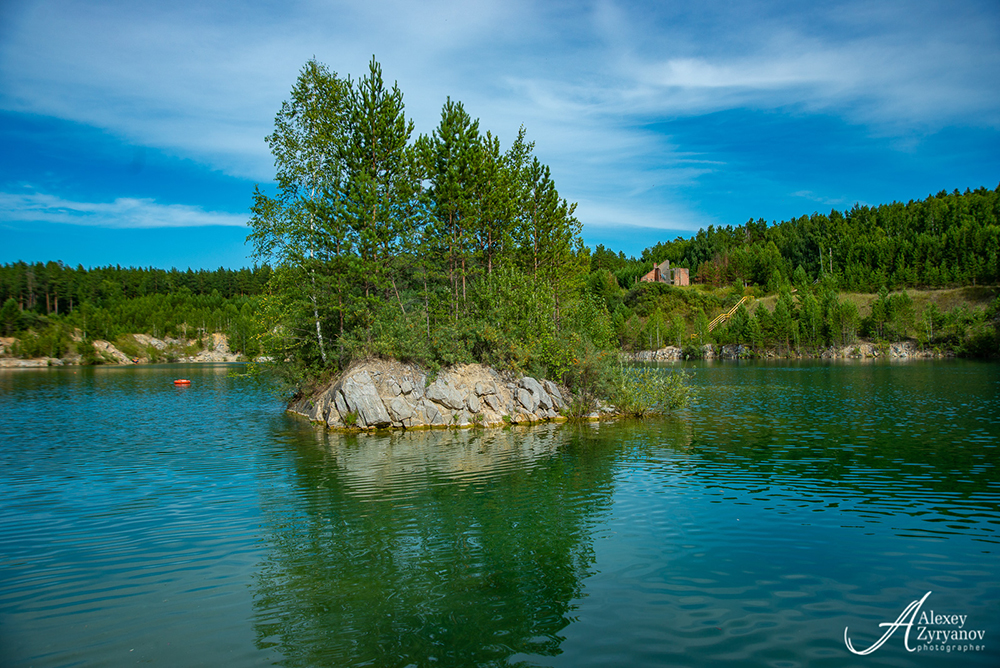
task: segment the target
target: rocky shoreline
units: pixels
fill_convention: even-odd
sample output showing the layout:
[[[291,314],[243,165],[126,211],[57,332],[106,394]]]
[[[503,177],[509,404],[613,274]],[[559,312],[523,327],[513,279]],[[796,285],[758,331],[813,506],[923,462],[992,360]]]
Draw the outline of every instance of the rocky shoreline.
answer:
[[[929,350],[922,350],[913,342],[895,342],[881,346],[868,342],[860,341],[852,345],[823,348],[816,353],[797,353],[793,351],[783,353],[773,349],[757,349],[748,345],[720,345],[706,344],[700,348],[701,354],[700,359],[710,360],[715,359],[729,360],[746,359],[927,359],[954,357],[954,353]],[[668,346],[657,350],[652,350],[624,353],[627,359],[634,361],[680,361],[686,359],[684,349],[674,346]]]
[[[367,360],[353,365],[338,378],[308,395],[297,398],[290,403],[288,411],[335,430],[420,429],[528,424],[566,420],[564,413],[573,399],[567,389],[549,381],[502,373],[480,364],[460,365],[441,370],[433,377],[418,366],[391,360]],[[587,417],[598,419],[601,413],[595,413]]]
[[[115,365],[147,364],[160,362],[181,363],[227,363],[248,361],[242,354],[231,352],[227,337],[220,333],[214,333],[202,339],[160,339],[144,334],[133,334],[126,338],[128,345],[123,347],[130,349],[131,355],[105,340],[93,340],[94,352],[100,364]],[[14,338],[4,337],[0,339],[0,368],[31,368],[76,365],[84,364],[84,355],[73,353],[60,358],[50,357],[23,359],[8,356],[15,342]]]

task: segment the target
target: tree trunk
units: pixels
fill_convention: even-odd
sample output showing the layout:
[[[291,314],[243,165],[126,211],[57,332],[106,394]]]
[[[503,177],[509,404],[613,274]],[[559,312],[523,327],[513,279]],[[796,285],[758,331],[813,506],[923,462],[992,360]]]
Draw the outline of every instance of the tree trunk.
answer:
[[[425,300],[425,311],[426,327],[427,341],[430,341],[429,307],[429,301],[427,284],[426,275],[426,270],[425,272],[423,282],[424,286]]]
[[[390,280],[397,299],[398,304],[404,316],[406,314],[405,309],[403,305],[397,288],[394,280],[390,274]]]
[[[310,277],[312,288],[310,299],[312,303],[316,333],[321,357],[324,365],[328,364],[325,350],[319,315],[316,295],[317,291],[314,271],[310,268]],[[313,214],[310,210],[309,226],[310,224],[310,233],[314,233],[315,223]],[[313,260],[314,252],[312,245],[312,239],[310,239],[309,254],[310,261]],[[315,187],[313,187],[310,197],[315,202]]]

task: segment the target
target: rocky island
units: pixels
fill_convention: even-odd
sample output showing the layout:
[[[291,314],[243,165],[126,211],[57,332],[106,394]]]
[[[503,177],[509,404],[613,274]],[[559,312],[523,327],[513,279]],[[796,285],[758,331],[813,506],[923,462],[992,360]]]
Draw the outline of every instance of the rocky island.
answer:
[[[572,399],[567,389],[549,381],[501,372],[480,364],[457,365],[442,370],[433,376],[418,366],[391,360],[365,360],[354,364],[336,379],[306,396],[299,396],[291,402],[288,411],[331,428],[347,430],[404,429],[491,426],[565,420],[563,413]],[[588,417],[597,418],[600,413],[593,413]]]

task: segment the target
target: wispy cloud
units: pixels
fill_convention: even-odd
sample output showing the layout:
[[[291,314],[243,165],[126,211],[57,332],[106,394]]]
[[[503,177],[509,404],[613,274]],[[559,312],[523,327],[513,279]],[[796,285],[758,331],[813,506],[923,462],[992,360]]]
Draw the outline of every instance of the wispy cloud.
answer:
[[[658,229],[676,231],[696,232],[698,229],[717,222],[686,210],[679,206],[663,205],[654,207],[639,203],[633,207],[612,206],[600,200],[585,199],[579,202],[576,215],[587,222],[589,228],[639,228],[645,230]]]
[[[0,104],[6,109],[59,116],[109,129],[136,142],[175,151],[232,173],[259,179],[271,175],[271,162],[262,140],[303,61],[315,55],[342,74],[360,75],[373,52],[383,61],[389,79],[399,79],[421,130],[429,133],[446,94],[465,101],[507,136],[523,121],[539,135],[561,134],[549,146],[555,155],[580,144],[603,145],[602,136],[639,117],[700,113],[743,106],[768,107],[796,104],[850,115],[860,122],[907,126],[956,122],[1000,123],[1000,91],[984,83],[1000,77],[1000,13],[988,3],[968,2],[912,11],[910,4],[883,3],[877,12],[864,3],[840,3],[804,14],[783,3],[709,3],[695,12],[681,5],[599,2],[587,5],[482,2],[295,2],[229,9],[182,2],[156,8],[124,2],[82,6],[53,0],[27,3],[0,48]]]
[[[163,205],[149,199],[120,198],[108,203],[80,202],[63,199],[57,196],[41,193],[30,193],[24,194],[0,192],[0,220],[10,223],[23,222],[45,222],[118,229],[203,227],[208,226],[232,226],[245,227],[248,217],[226,213],[206,211],[196,206],[173,204]]]
[[[813,202],[819,203],[832,208],[842,208],[853,203],[842,197],[835,197],[833,198],[820,195],[811,191],[804,190],[790,193],[790,197],[801,198]],[[867,204],[867,202],[858,202],[861,204]]]
[[[446,96],[463,101],[470,113],[507,143],[524,123],[542,160],[551,165],[562,193],[592,215],[591,224],[656,219],[655,226],[687,229],[705,219],[683,204],[672,204],[654,187],[666,185],[675,199],[709,173],[726,170],[725,157],[677,144],[669,129],[671,121],[729,110],[749,110],[788,115],[821,114],[857,128],[858,134],[896,138],[903,144],[952,126],[1000,129],[1000,74],[1000,9],[995,0],[958,0],[947,4],[857,0],[809,4],[761,0],[705,0],[696,4],[599,0],[590,3],[487,0],[370,0],[296,0],[238,5],[181,0],[160,5],[119,1],[80,4],[62,0],[29,0],[4,17],[8,23],[0,34],[0,109],[53,116],[95,126],[137,145],[153,147],[241,178],[263,181],[273,178],[273,163],[263,140],[304,61],[314,56],[340,74],[364,75],[368,59],[375,53],[389,81],[398,80],[419,133],[432,131]],[[173,212],[144,220],[187,220],[228,219],[196,208],[121,199],[114,206],[137,201],[136,210]],[[57,207],[47,214],[86,218],[82,209],[61,215]],[[785,187],[782,192],[819,187],[813,183]]]

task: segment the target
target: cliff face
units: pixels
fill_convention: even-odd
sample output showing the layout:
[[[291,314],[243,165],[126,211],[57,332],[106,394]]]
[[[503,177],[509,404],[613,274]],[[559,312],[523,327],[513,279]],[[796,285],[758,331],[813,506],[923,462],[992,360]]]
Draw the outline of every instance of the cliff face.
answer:
[[[530,377],[514,377],[480,365],[462,365],[443,370],[431,381],[423,369],[397,361],[369,360],[352,366],[338,379],[311,395],[293,401],[287,410],[333,428],[425,428],[538,422],[564,419],[559,411],[567,407],[569,393],[550,381],[539,381]]]

